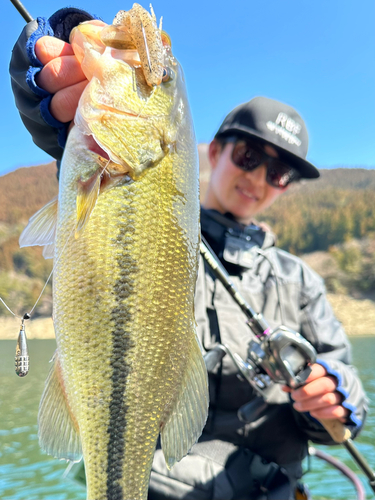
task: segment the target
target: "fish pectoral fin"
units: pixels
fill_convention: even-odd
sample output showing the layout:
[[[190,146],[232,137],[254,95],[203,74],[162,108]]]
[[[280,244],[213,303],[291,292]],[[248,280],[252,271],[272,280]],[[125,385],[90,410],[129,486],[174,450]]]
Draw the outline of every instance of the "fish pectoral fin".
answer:
[[[39,443],[42,449],[56,458],[68,460],[74,462],[80,461],[82,457],[82,451],[77,422],[75,420],[68,402],[64,386],[61,369],[57,352],[56,352],[52,360],[52,366],[48,375],[39,408],[38,419],[38,429]]]
[[[55,244],[49,244],[49,245],[45,245],[43,249],[43,253],[42,254],[45,259],[53,259],[54,257]]]
[[[56,231],[58,206],[58,197],[56,196],[46,205],[33,215],[30,219],[28,224],[21,234],[19,241],[20,247],[35,246],[45,246],[54,244]]]
[[[167,467],[171,469],[174,464],[183,458],[197,441],[201,434],[207,418],[209,397],[208,394],[208,381],[206,367],[199,347],[198,342],[194,342],[186,368],[183,381],[181,385],[182,389],[172,410],[167,417],[161,431],[161,443]]]
[[[78,189],[76,202],[77,212],[77,224],[75,233],[75,237],[78,238],[80,234],[88,223],[91,214],[96,204],[100,192],[101,174],[101,169],[98,169],[88,180],[84,181],[80,180],[78,183]]]

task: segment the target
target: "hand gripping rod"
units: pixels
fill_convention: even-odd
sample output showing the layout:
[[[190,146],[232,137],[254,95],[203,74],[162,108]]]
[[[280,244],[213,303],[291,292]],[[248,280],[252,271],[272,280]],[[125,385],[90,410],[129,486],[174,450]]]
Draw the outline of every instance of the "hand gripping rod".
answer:
[[[249,320],[251,327],[258,337],[266,335],[271,331],[262,315],[255,313],[236,288],[231,280],[229,275],[224,267],[210,248],[203,235],[201,237],[200,252],[216,277],[223,285],[245,314]],[[350,430],[346,427],[339,420],[325,419],[321,419],[320,422],[324,427],[336,443],[343,444],[358,465],[368,478],[370,486],[375,493],[375,473],[353,443]]]
[[[227,272],[210,249],[205,239],[201,234],[201,240],[200,251],[214,273],[240,307],[247,317],[252,328],[256,333],[257,336],[267,335],[270,330],[268,325],[261,314],[255,313],[247,302],[243,298],[232,283]],[[326,420],[321,422],[334,440],[338,443],[343,444],[360,467],[369,479],[369,484],[375,493],[375,473],[367,463],[363,456],[359,452],[352,441],[350,431],[339,421]],[[21,2],[20,0],[11,0],[12,3],[27,23],[34,19]]]

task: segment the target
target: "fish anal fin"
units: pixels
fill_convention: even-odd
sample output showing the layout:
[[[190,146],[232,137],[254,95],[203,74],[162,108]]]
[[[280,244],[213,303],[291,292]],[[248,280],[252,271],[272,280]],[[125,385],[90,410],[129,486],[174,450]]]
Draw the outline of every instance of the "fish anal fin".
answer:
[[[167,467],[171,469],[174,464],[183,458],[197,441],[201,434],[207,418],[209,397],[208,394],[208,384],[207,373],[203,358],[199,347],[198,342],[194,342],[185,371],[182,389],[172,410],[166,418],[161,430],[161,443]]]
[[[20,247],[35,246],[41,246],[50,245],[54,243],[56,231],[58,206],[58,199],[56,195],[48,204],[43,207],[31,217],[28,224],[22,233],[19,239]]]
[[[56,458],[77,462],[81,460],[82,456],[81,444],[78,429],[78,425],[70,409],[65,390],[57,351],[52,360],[52,365],[46,381],[44,390],[39,408],[38,421],[38,428],[39,442],[42,449]]]
[[[77,224],[75,233],[75,237],[78,238],[80,234],[87,224],[91,214],[96,204],[98,196],[99,196],[101,179],[101,169],[98,169],[88,180],[84,181],[80,180],[78,183],[78,189],[76,202],[77,210]]]

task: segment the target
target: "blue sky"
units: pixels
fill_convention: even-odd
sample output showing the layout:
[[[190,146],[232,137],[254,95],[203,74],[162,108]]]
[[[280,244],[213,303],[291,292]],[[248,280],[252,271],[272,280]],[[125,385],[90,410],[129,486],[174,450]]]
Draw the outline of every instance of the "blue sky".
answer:
[[[171,36],[174,53],[184,68],[198,142],[209,142],[226,114],[236,105],[258,95],[262,95],[288,103],[298,110],[307,124],[310,140],[308,159],[321,168],[340,166],[375,168],[375,2],[371,0],[357,2],[346,0],[234,0],[230,2],[219,0],[154,0],[153,5],[157,17],[163,16],[163,27]],[[0,175],[21,166],[34,165],[49,161],[50,157],[35,146],[22,124],[14,104],[8,73],[8,67],[12,48],[24,24],[23,20],[9,0],[2,0],[2,43],[0,51],[0,63],[3,76],[0,81],[3,111],[0,131],[1,151]],[[115,0],[105,3],[98,0],[79,0],[73,4],[65,4],[59,0],[24,0],[25,5],[33,16],[48,16],[63,6],[70,5],[82,8],[101,17],[105,22],[111,22],[118,10],[131,8],[131,3]]]

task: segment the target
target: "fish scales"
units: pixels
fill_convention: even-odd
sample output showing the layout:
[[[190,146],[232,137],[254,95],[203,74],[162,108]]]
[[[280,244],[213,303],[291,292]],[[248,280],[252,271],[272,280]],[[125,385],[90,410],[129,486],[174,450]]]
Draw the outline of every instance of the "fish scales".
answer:
[[[71,405],[83,411],[80,434],[88,437],[86,446],[96,452],[84,460],[88,472],[92,463],[93,484],[98,481],[98,471],[106,470],[106,488],[116,484],[116,477],[124,477],[127,483],[126,491],[141,491],[143,496],[148,483],[148,475],[164,408],[172,402],[169,390],[176,382],[175,376],[184,370],[185,356],[176,354],[186,351],[186,332],[194,329],[192,312],[193,308],[191,290],[196,271],[196,236],[190,241],[186,234],[191,223],[178,220],[184,212],[181,205],[186,202],[182,196],[180,203],[167,194],[176,190],[175,176],[180,173],[177,165],[165,160],[163,165],[137,182],[125,182],[100,196],[85,232],[69,246],[69,252],[63,252],[54,277],[54,321],[57,332],[61,322],[64,326],[58,337],[61,362],[71,374],[66,383],[68,394],[74,393],[78,384],[83,384],[82,391],[72,398]],[[67,197],[61,192],[60,206],[71,212],[65,218],[72,221],[75,216],[73,199],[74,191],[64,179],[69,172],[62,171],[61,186],[67,185]],[[55,249],[58,254],[69,235],[72,224],[67,222]],[[98,387],[103,387],[103,380],[108,384],[107,396],[96,392]],[[73,185],[76,181],[76,164],[70,161]],[[103,498],[119,498],[106,491],[102,491]],[[104,467],[102,451],[105,447],[107,458]],[[134,441],[134,435],[142,435],[142,442]],[[76,290],[73,303],[69,298],[72,290]],[[103,350],[105,346],[106,362],[103,367]],[[139,476],[135,470],[135,463],[139,468]],[[77,339],[76,331],[82,332]],[[97,434],[100,427],[103,435]]]
[[[117,21],[100,35],[100,27],[85,23],[72,31],[71,44],[90,82],[83,93],[62,161],[58,201],[49,204],[31,219],[20,240],[23,246],[36,244],[54,248],[53,312],[57,349],[39,408],[39,438],[42,448],[56,457],[76,461],[84,457],[88,500],[145,500],[154,452],[159,434],[168,468],[183,457],[198,438],[206,420],[208,404],[207,374],[196,336],[193,303],[199,251],[199,191],[197,151],[182,70],[168,46],[164,45],[154,18],[135,3],[129,14],[116,16]],[[170,81],[162,82],[159,76],[161,66],[169,68]],[[55,231],[43,230],[54,221]]]

